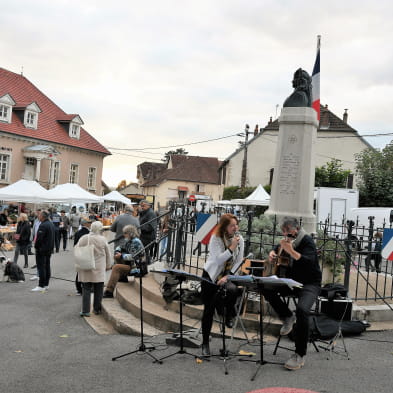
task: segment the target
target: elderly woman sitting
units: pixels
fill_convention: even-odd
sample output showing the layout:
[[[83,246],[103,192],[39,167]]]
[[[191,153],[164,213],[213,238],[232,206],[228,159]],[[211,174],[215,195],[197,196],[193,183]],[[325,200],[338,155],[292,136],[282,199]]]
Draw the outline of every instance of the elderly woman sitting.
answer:
[[[123,228],[123,233],[126,243],[122,246],[116,247],[114,256],[116,263],[112,268],[112,271],[104,293],[104,298],[113,298],[113,293],[116,285],[119,280],[126,279],[129,274],[136,268],[135,263],[135,257],[142,257],[144,254],[144,247],[141,241],[138,237],[139,236],[137,228],[132,225],[128,225]]]

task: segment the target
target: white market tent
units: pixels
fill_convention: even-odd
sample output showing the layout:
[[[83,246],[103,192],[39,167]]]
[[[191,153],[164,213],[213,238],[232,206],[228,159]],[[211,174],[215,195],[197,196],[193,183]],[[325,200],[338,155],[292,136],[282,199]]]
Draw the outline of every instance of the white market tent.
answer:
[[[86,203],[103,203],[102,197],[93,194],[87,191],[82,188],[77,184],[71,183],[67,183],[59,185],[48,191],[43,201],[41,202],[53,202],[69,204]]]
[[[270,201],[270,196],[265,190],[262,186],[260,183],[257,188],[254,191],[254,192],[247,197],[243,199],[234,199],[230,201],[234,205],[245,206],[243,205],[250,206],[268,206]]]
[[[35,181],[22,179],[10,185],[0,189],[0,200],[6,201],[10,201],[30,203],[41,203],[46,200],[46,196],[48,191]]]
[[[126,197],[117,191],[113,191],[103,196],[102,199],[103,200],[107,201],[120,202],[124,204],[129,205],[133,204],[130,199]]]

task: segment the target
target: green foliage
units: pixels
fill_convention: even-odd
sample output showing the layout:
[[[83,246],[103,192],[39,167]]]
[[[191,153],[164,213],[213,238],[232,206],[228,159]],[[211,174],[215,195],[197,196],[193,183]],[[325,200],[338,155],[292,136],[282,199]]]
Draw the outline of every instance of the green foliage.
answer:
[[[170,156],[173,155],[186,155],[189,153],[183,148],[178,148],[175,150],[171,150],[165,153],[164,158],[162,161],[166,162],[168,161]]]
[[[364,150],[355,156],[356,162],[356,173],[358,177],[357,183],[359,191],[359,205],[373,207],[386,207],[393,206],[393,178],[392,174],[393,166],[393,143],[389,143],[383,150],[369,148]]]
[[[254,255],[254,257],[260,259],[264,259],[268,257],[268,253],[273,247],[273,242],[274,222],[272,217],[263,215],[253,217],[251,228],[252,234],[250,241],[250,250]],[[240,229],[244,234],[247,230],[248,226],[248,220],[243,218],[240,222]],[[278,238],[276,236],[275,241],[277,242]]]
[[[342,169],[343,162],[337,159],[333,159],[326,164],[320,167],[315,167],[315,187],[328,187],[345,188],[347,183],[347,179],[351,171]]]
[[[223,197],[224,200],[239,199],[243,199],[250,195],[256,188],[257,187],[245,187],[243,190],[241,187],[237,186],[232,186],[224,188]]]

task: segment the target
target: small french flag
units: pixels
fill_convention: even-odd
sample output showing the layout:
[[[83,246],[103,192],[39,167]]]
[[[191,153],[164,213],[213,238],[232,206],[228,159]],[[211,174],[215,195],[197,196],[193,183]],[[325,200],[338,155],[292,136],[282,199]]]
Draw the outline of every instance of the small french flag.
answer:
[[[319,122],[320,118],[320,49],[321,37],[319,34],[317,37],[317,53],[315,62],[312,74],[312,105],[313,109],[317,112],[317,117]]]

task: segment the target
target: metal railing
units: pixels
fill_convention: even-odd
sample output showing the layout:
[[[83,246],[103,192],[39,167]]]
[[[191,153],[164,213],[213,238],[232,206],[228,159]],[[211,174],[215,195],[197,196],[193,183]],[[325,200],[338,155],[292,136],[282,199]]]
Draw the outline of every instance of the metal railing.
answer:
[[[391,228],[391,224],[378,228],[374,227],[372,216],[368,227],[360,226],[353,222],[330,223],[329,220],[317,224],[317,231],[312,235],[317,247],[320,265],[323,273],[323,283],[334,282],[342,282],[348,290],[351,298],[356,301],[378,301],[386,303],[393,298],[393,268],[390,262],[382,258],[378,267],[373,264],[381,251],[374,251],[375,243],[374,232],[382,232],[386,228]],[[201,274],[208,255],[208,244],[202,244],[196,240],[196,230],[197,224],[196,217],[189,206],[179,203],[171,203],[169,211],[160,216],[161,220],[165,215],[169,215],[169,231],[167,235],[167,247],[163,256],[154,258],[164,260],[170,268],[180,268],[193,274]],[[272,248],[282,237],[277,218],[270,219],[264,216],[254,217],[253,211],[249,211],[240,221],[241,232],[245,242],[245,255],[252,251],[254,258],[265,259]],[[157,242],[161,242],[162,238],[157,238]]]

